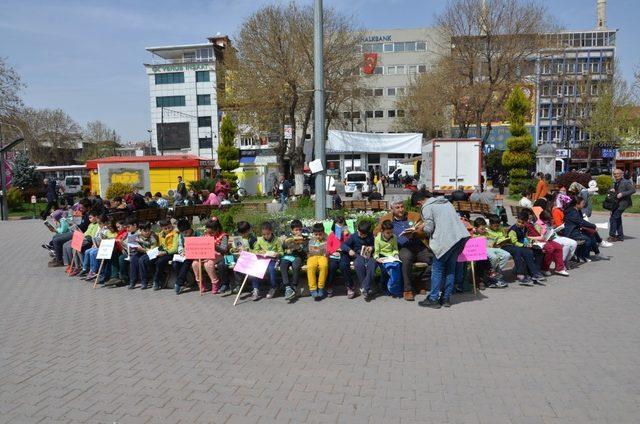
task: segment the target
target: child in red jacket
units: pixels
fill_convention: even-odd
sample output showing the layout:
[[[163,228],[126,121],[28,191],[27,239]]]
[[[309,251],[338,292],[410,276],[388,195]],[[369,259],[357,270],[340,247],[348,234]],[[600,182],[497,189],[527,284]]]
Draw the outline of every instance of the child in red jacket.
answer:
[[[346,252],[341,252],[341,244],[346,241],[350,235],[345,219],[342,217],[337,217],[333,222],[330,234],[327,239],[327,253],[329,256],[329,271],[327,280],[325,285],[328,297],[333,296],[333,281],[339,268],[347,287],[347,294],[349,299],[355,298],[355,292],[353,289],[353,283],[350,271],[350,261]]]

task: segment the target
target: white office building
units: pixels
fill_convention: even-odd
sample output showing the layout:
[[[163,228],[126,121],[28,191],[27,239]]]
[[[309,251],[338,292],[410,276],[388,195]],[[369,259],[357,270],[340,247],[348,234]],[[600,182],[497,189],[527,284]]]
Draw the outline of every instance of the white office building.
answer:
[[[148,78],[150,91],[151,131],[152,146],[159,155],[168,154],[192,154],[207,158],[217,159],[218,134],[220,115],[218,110],[216,86],[216,66],[229,42],[226,36],[210,37],[206,43],[185,45],[150,47],[145,49],[152,54],[150,62],[144,64]]]
[[[445,46],[437,40],[437,30],[433,28],[421,28],[419,29],[394,29],[368,30],[363,37],[362,42],[358,47],[357,54],[362,55],[366,65],[360,70],[366,87],[364,105],[347,105],[333,121],[332,125],[333,129],[368,133],[398,133],[398,120],[407,112],[396,107],[396,100],[404,93],[413,78],[428,71],[436,63],[440,52]],[[389,152],[385,147],[372,145],[368,153],[341,151],[327,151],[327,161],[331,169],[338,170],[341,175],[353,168],[364,170],[380,167],[383,173],[391,173],[401,161],[410,155],[405,151]]]

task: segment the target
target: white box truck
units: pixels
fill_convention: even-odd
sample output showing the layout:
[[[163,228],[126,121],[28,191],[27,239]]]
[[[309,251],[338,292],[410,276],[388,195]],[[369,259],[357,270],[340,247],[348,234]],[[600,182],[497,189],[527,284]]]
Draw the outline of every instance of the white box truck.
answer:
[[[422,160],[419,185],[425,185],[428,190],[439,192],[450,192],[459,187],[468,192],[472,191],[480,185],[482,169],[481,140],[473,138],[467,139],[443,139],[426,140],[422,145]]]

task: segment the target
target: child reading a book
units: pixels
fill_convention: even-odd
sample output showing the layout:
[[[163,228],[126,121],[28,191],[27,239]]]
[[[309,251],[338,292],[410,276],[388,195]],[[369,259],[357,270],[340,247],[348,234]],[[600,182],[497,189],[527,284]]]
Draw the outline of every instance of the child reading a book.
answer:
[[[140,279],[141,289],[145,291],[148,287],[148,281],[147,268],[151,263],[155,264],[155,259],[150,259],[147,253],[148,252],[158,247],[158,237],[152,230],[152,224],[148,222],[139,223],[139,233],[137,236],[137,243],[130,243],[130,276],[129,289],[134,289],[138,279]]]
[[[352,300],[355,296],[355,289],[351,275],[349,255],[341,250],[341,245],[349,238],[350,234],[349,229],[343,216],[339,216],[334,219],[331,229],[331,232],[327,239],[327,252],[329,256],[329,271],[327,281],[325,287],[328,297],[331,297],[333,293],[333,282],[336,274],[339,268],[347,288],[347,298]]]
[[[276,272],[275,266],[278,260],[283,253],[282,242],[274,234],[271,222],[262,222],[261,229],[262,236],[258,237],[253,247],[253,252],[263,257],[269,258],[270,262],[267,269],[267,274],[270,285],[270,288],[266,296],[268,300],[275,296],[277,287]],[[253,290],[252,295],[252,300],[257,302],[260,298],[259,284],[264,280],[253,278],[252,281]]]
[[[173,259],[173,255],[178,252],[178,243],[179,233],[174,227],[170,219],[165,219],[158,222],[162,230],[158,233],[159,243],[159,250],[156,263],[156,267],[153,279],[153,290],[160,290],[165,285],[166,277],[166,269],[169,263]]]
[[[487,240],[487,256],[490,267],[488,271],[487,282],[489,288],[505,288],[508,286],[503,277],[504,270],[511,256],[507,251],[498,247],[501,240],[507,240],[500,228],[501,219],[496,216],[492,216],[492,226],[499,229],[496,231],[487,229],[487,223],[485,219],[480,217],[474,220],[474,237],[485,237]],[[499,230],[499,234],[495,233]],[[489,233],[491,231],[491,237]]]
[[[324,289],[328,271],[328,265],[326,234],[322,223],[315,223],[312,228],[313,232],[313,236],[308,245],[307,272],[307,277],[311,296],[317,301],[321,300],[325,295]]]
[[[237,230],[236,235],[232,237],[231,246],[231,253],[236,257],[243,251],[251,252],[257,239],[255,235],[253,234],[251,224],[246,221],[239,221],[237,224]],[[245,275],[234,271],[233,276],[233,280],[234,286],[231,293],[237,294]]]
[[[381,223],[381,230],[375,238],[374,243],[374,251],[373,258],[378,262],[381,273],[381,279],[380,283],[383,292],[387,292],[387,286],[390,276],[388,267],[385,264],[396,262],[400,263],[399,256],[399,251],[397,238],[393,231],[393,225],[391,220],[386,220]],[[398,272],[396,278],[399,278],[401,283],[402,277],[401,272]],[[397,271],[400,271],[399,266]]]
[[[348,255],[354,262],[354,266],[359,283],[361,287],[361,291],[366,302],[370,302],[372,299],[371,285],[374,277],[375,270],[377,263],[372,257],[374,249],[374,239],[371,230],[371,222],[363,220],[358,225],[357,232],[349,237],[341,246],[342,251],[348,253]]]
[[[200,232],[192,229],[191,224],[187,219],[182,219],[177,222],[177,229],[179,233],[177,255],[173,255],[173,261],[172,265],[176,273],[176,280],[174,286],[176,295],[181,294],[186,281],[187,273],[192,267],[193,260],[184,259],[185,249],[185,237],[198,237],[202,234]]]
[[[290,301],[296,299],[301,267],[305,259],[308,243],[308,239],[302,235],[302,222],[297,219],[293,219],[290,225],[291,231],[291,236],[285,239],[284,244],[284,255],[280,261],[280,268],[283,285],[285,288],[285,300]],[[292,269],[292,279],[289,278],[289,269]]]
[[[524,210],[523,212],[529,213],[529,219],[526,225],[527,231],[527,237],[534,242],[534,244],[541,248],[543,254],[541,270],[544,275],[551,276],[550,266],[552,262],[555,264],[555,272],[564,276],[568,276],[569,274],[566,269],[563,257],[563,248],[561,244],[557,243],[554,239],[554,233],[552,228],[548,228],[545,224],[537,224],[537,218],[534,213]]]
[[[517,278],[520,285],[530,286],[534,283],[537,284],[547,280],[542,274],[538,265],[535,260],[533,249],[533,242],[527,237],[527,224],[529,217],[527,210],[523,210],[517,216],[515,225],[510,227],[508,233],[510,243],[502,248],[506,250],[513,256],[516,267]],[[526,278],[526,271],[532,279]]]

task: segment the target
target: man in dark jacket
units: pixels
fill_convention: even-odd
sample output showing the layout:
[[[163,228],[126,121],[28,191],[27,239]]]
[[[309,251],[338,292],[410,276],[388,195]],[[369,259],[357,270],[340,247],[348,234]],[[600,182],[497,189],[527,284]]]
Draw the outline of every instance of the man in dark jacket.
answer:
[[[625,210],[632,205],[632,201],[631,197],[636,191],[633,183],[628,179],[623,178],[623,171],[619,169],[616,169],[613,174],[614,178],[614,184],[611,190],[615,195],[617,202],[616,206],[611,212],[609,227],[609,237],[607,241],[612,242],[624,240],[624,236],[622,222],[622,215]]]
[[[51,208],[57,205],[58,195],[58,190],[56,181],[52,178],[45,178],[44,183],[46,187],[46,193],[47,205],[44,210],[41,214],[42,219],[46,219],[51,212]]]

